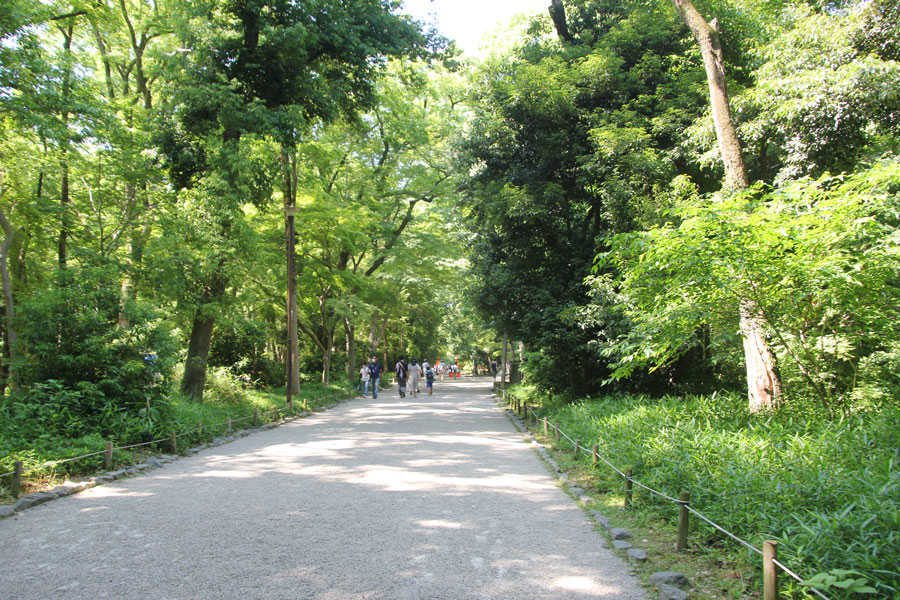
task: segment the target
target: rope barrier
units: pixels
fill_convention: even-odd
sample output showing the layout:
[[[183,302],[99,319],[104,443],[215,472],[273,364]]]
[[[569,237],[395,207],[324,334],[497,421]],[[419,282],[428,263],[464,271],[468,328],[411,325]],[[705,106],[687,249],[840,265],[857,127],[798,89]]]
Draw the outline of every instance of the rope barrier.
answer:
[[[723,533],[754,552],[761,556],[764,555],[762,551],[744,540],[733,534],[714,522],[698,511],[693,508],[689,505],[686,505],[687,510],[719,531]]]
[[[675,503],[680,504],[687,504],[680,500],[666,494],[660,491],[654,489],[644,484],[639,481],[632,478],[626,478],[629,480],[635,485],[645,489],[654,494]]]
[[[803,577],[802,578],[776,559],[772,559],[772,562],[781,569],[787,574],[799,582],[804,583]],[[809,586],[808,591],[818,596],[824,600],[831,600],[821,592],[815,588]]]
[[[591,453],[601,461],[626,480],[658,496],[685,507],[688,511],[711,526],[715,529],[759,555],[764,555],[761,550],[714,522],[703,514],[692,507],[688,503],[650,487],[627,475],[598,453]],[[776,559],[771,561],[790,576],[802,584],[805,580]],[[559,427],[548,420],[547,424],[553,426],[556,431],[574,446],[576,442]],[[824,600],[831,600],[816,588],[809,588],[809,591]],[[539,415],[530,407],[526,407],[526,416],[528,410],[539,421]]]
[[[162,438],[146,442],[128,445],[114,447],[113,450],[122,450],[139,447],[145,446],[162,442],[169,441],[170,438]]]

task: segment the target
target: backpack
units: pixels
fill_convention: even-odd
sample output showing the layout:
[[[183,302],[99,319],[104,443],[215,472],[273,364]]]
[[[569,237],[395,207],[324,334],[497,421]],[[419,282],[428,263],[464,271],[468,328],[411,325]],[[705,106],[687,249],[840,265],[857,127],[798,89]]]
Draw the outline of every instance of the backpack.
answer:
[[[369,363],[368,368],[370,379],[378,378],[379,374],[378,369],[378,362],[374,363]]]
[[[407,377],[407,370],[402,362],[397,362],[396,373],[398,380],[406,381]]]

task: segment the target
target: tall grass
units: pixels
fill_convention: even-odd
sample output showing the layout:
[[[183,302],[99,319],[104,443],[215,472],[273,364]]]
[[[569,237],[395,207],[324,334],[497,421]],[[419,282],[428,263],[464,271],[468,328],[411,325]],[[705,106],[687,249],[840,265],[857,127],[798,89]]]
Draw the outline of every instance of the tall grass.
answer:
[[[791,406],[761,415],[750,414],[742,397],[734,395],[651,398],[627,396],[591,399],[570,403],[545,401],[538,412],[551,418],[569,435],[588,445],[597,444],[600,453],[621,468],[632,467],[636,479],[676,497],[680,491],[689,491],[692,505],[715,521],[759,547],[763,538],[780,541],[780,557],[806,577],[835,569],[859,570],[881,597],[900,597],[900,410],[895,405],[876,412],[858,412],[832,416],[809,406]],[[674,521],[672,506],[636,488],[636,506]],[[600,490],[622,490],[622,481],[609,469],[601,466],[597,473]],[[696,533],[705,544],[721,544],[725,540],[711,528],[697,524]],[[538,402],[534,389],[520,388],[514,392]]]

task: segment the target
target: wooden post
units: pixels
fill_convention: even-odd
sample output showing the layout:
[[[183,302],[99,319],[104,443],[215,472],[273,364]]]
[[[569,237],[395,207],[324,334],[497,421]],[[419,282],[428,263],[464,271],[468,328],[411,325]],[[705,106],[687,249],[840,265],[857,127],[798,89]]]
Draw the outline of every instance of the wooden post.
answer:
[[[198,433],[202,435],[203,429],[203,425],[202,420],[198,422],[197,430],[198,428]]]
[[[105,452],[105,468],[108,470],[112,469],[113,463],[113,442],[107,442]]]
[[[763,556],[764,600],[776,600],[777,596],[777,574],[776,567],[773,561],[777,559],[777,541],[771,540],[763,542]]]
[[[253,422],[254,426],[258,425],[259,423],[259,413],[258,409],[254,409],[253,414]]]
[[[690,495],[688,491],[684,491],[679,494],[680,506],[678,528],[677,552],[686,550],[689,524],[689,513],[687,509],[689,503]]]
[[[580,444],[580,440],[576,439],[574,443],[573,450],[573,456],[576,460],[578,457]]]
[[[560,439],[560,433],[559,429],[558,424],[554,423],[554,424],[555,439],[558,443]]]
[[[625,470],[626,477],[625,484],[625,489],[624,508],[628,509],[631,507],[633,499],[633,484],[632,480],[633,470],[629,468]]]
[[[177,439],[176,435],[174,431],[173,430],[170,434],[171,450],[173,454],[177,454]]]
[[[547,417],[543,417],[543,427],[544,435],[547,436],[548,434],[548,419]]]
[[[23,465],[22,461],[15,461],[13,474],[12,491],[13,497],[17,499],[21,496],[22,488],[22,483]]]
[[[598,449],[598,446],[599,445],[595,444],[592,447],[592,465],[595,469],[598,465],[599,459]]]
[[[226,423],[227,429],[227,433],[231,435],[232,429],[232,420],[230,416],[229,416]]]

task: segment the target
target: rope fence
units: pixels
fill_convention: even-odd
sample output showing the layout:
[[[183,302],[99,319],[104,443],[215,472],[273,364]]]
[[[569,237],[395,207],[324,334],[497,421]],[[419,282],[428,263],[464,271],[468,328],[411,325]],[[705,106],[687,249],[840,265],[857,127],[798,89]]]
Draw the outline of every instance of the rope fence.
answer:
[[[765,541],[760,549],[721,526],[690,505],[688,492],[681,492],[680,499],[653,488],[632,477],[631,469],[622,470],[615,466],[611,461],[599,454],[596,444],[590,451],[595,465],[600,461],[625,480],[625,509],[632,505],[632,485],[643,489],[654,495],[679,505],[678,542],[675,549],[682,551],[686,549],[689,526],[689,514],[692,514],[715,529],[763,558],[763,600],[773,600],[777,599],[777,568],[806,587],[806,591],[824,600],[831,599],[816,588],[807,585],[806,580],[777,560],[777,541]],[[502,401],[528,424],[529,416],[535,423],[542,422],[545,436],[551,427],[558,442],[562,436],[572,446],[576,459],[580,450],[588,450],[581,445],[580,440],[574,439],[546,417],[540,417],[534,409],[525,402],[504,390],[502,394]]]
[[[111,442],[107,442],[105,449],[68,458],[47,461],[25,470],[22,461],[16,461],[14,470],[6,473],[0,473],[0,480],[12,477],[12,495],[16,498],[22,495],[22,478],[33,473],[55,466],[101,455],[105,455],[105,466],[107,470],[111,469],[113,464],[113,452],[119,450],[126,450],[158,444],[168,443],[172,452],[177,454],[178,450],[177,440],[186,437],[203,433],[204,429],[213,430],[225,425],[227,433],[231,433],[234,424],[250,420],[255,424],[260,424],[260,417],[266,414],[271,414],[277,420],[287,415],[295,415],[300,411],[308,410],[308,399],[304,398],[298,405],[287,406],[264,411],[254,410],[253,414],[234,419],[230,417],[224,421],[207,425],[200,420],[196,426],[176,434],[174,430],[166,437],[138,443],[116,446]],[[320,399],[327,397],[334,399],[337,393],[326,394],[313,396],[314,404],[318,405]]]

